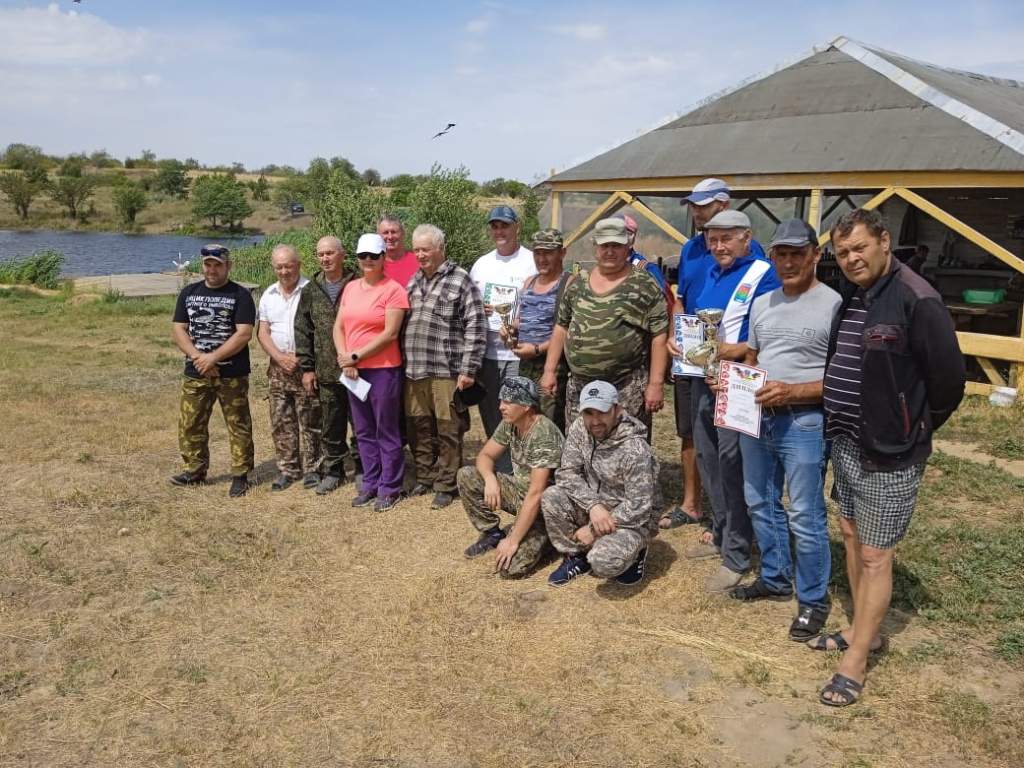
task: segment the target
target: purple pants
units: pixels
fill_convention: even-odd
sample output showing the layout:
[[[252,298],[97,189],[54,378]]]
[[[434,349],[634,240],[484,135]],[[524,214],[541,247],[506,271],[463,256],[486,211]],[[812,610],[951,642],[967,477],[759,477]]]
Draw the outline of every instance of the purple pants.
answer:
[[[400,493],[403,487],[405,465],[400,430],[402,414],[402,386],[403,376],[401,367],[359,369],[360,376],[371,384],[365,403],[349,392],[350,409],[363,470],[362,492],[376,492],[379,497],[390,496]]]

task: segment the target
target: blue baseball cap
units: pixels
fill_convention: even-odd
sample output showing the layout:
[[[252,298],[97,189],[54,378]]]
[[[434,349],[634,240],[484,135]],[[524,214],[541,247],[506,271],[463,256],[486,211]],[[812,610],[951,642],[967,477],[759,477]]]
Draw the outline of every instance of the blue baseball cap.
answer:
[[[691,203],[701,206],[711,203],[713,201],[729,201],[730,197],[730,192],[729,188],[723,180],[715,178],[707,178],[698,183],[689,195],[682,200],[682,204]]]
[[[488,223],[495,221],[502,221],[511,224],[519,222],[518,216],[514,209],[506,205],[500,205],[493,208],[488,215]]]

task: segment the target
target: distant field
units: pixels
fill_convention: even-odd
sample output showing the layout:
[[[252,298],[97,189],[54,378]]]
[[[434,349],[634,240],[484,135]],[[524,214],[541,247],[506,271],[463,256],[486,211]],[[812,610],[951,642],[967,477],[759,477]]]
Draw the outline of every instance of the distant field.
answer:
[[[553,562],[523,581],[505,582],[493,575],[490,557],[466,562],[460,551],[476,537],[460,504],[435,512],[424,498],[407,500],[385,515],[351,508],[352,485],[325,499],[296,488],[274,495],[263,355],[255,347],[252,392],[260,486],[244,500],[227,499],[227,439],[219,412],[212,419],[213,484],[200,489],[172,489],[166,478],[178,469],[176,422],[180,358],[168,339],[172,301],[83,301],[82,297],[0,291],[5,343],[0,349],[4,510],[0,515],[0,766],[343,766],[351,768],[556,768],[726,768],[829,765],[844,768],[1015,768],[1024,764],[1024,481],[1013,465],[991,466],[986,451],[1019,452],[1003,439],[1023,434],[1024,407],[993,409],[983,399],[970,399],[941,434],[969,458],[939,452],[931,459],[911,533],[897,556],[894,609],[884,629],[891,649],[873,661],[863,702],[840,712],[817,705],[814,691],[836,669],[836,655],[814,653],[784,637],[795,604],[742,605],[702,592],[713,563],[682,558],[697,533],[688,527],[659,535],[651,549],[648,581],[626,589],[585,577],[557,591],[544,583]],[[679,494],[678,446],[668,409],[655,420],[655,442],[669,499]],[[832,628],[844,626],[849,600],[835,528]],[[483,436],[475,426],[466,460]]]

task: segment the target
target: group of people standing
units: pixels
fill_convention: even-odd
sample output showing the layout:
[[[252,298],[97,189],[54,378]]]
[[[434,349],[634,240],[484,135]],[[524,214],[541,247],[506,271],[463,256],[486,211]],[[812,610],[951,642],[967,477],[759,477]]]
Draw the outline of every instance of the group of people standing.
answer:
[[[603,218],[593,228],[594,268],[574,274],[564,270],[565,245],[557,228],[536,232],[530,250],[520,245],[518,216],[510,206],[497,206],[487,217],[494,250],[480,257],[468,272],[445,258],[445,233],[429,223],[416,227],[407,252],[401,221],[387,216],[357,243],[358,272],[345,271],[345,248],[332,236],[316,243],[320,272],[304,279],[295,248],[280,244],[271,255],[278,280],[260,299],[258,340],[269,356],[270,412],[279,473],[271,488],[280,491],[298,481],[322,496],[345,484],[348,453],[359,484],[352,504],[387,511],[403,498],[407,443],[416,472],[409,495],[433,494],[432,508],[446,508],[459,496],[477,534],[465,557],[495,553],[496,569],[506,578],[528,575],[555,549],[562,558],[547,580],[558,587],[587,572],[628,585],[642,581],[650,542],[662,530],[692,523],[705,528],[686,556],[720,560],[706,588],[739,600],[798,599],[789,637],[817,650],[845,651],[839,670],[819,694],[823,704],[845,706],[861,696],[868,654],[883,642],[878,632],[891,595],[893,547],[906,533],[934,431],[955,410],[964,392],[965,369],[948,313],[934,289],[892,256],[889,235],[878,213],[858,209],[836,221],[830,235],[845,280],[840,294],[817,280],[818,234],[802,219],[781,221],[766,251],[753,239],[749,217],[731,208],[729,188],[719,179],[706,179],[685,199],[697,232],[683,247],[675,293],[659,270],[633,248],[638,228],[630,217]],[[185,470],[171,479],[176,486],[203,483],[208,470],[207,425],[214,401],[220,400],[231,438],[232,497],[247,493],[254,454],[248,402],[248,346],[258,314],[248,291],[229,280],[228,249],[214,245],[202,249],[204,280],[181,291],[174,319],[174,339],[186,356],[178,434]],[[651,433],[652,415],[662,409],[672,358],[680,358],[673,315],[723,309],[717,356],[767,370],[767,383],[755,396],[763,411],[757,438],[715,425],[716,378],[674,376],[675,429],[681,441],[683,499],[665,513]],[[827,635],[831,566],[824,493],[826,463],[831,455],[854,606],[853,626]],[[462,445],[472,407],[477,406],[488,438],[472,465],[463,467]],[[747,584],[755,542],[760,552],[760,573]],[[702,486],[711,509],[701,510]],[[502,527],[501,511],[515,516]]]

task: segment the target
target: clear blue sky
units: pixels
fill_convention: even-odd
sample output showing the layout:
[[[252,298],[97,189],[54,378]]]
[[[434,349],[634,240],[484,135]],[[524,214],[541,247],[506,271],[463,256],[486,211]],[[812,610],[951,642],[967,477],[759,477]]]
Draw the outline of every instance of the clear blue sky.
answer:
[[[205,163],[242,162],[250,168],[273,162],[305,167],[310,157],[343,155],[361,169],[373,166],[383,173],[426,172],[433,163],[467,166],[478,181],[500,175],[530,181],[625,140],[712,93],[842,35],[933,63],[1024,80],[1024,2],[896,2],[892,0],[792,2],[515,2],[300,2],[165,0],[85,0],[80,4],[0,0],[0,146],[16,141],[40,145],[51,154],[105,148],[118,158],[150,148],[160,156],[194,157]],[[440,140],[429,138],[449,121],[458,126]]]

